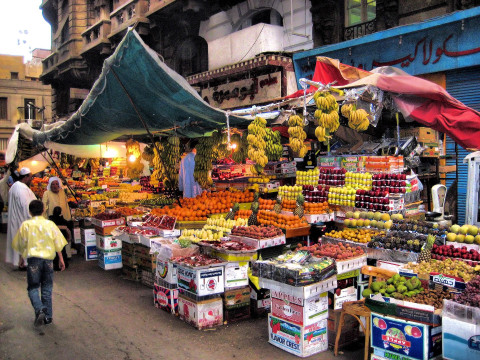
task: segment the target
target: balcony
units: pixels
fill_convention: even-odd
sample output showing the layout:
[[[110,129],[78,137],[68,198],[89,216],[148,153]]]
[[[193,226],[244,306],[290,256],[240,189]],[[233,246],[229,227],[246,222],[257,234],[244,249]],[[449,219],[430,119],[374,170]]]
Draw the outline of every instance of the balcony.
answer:
[[[141,35],[146,35],[149,31],[149,20],[144,16],[148,10],[148,0],[130,0],[125,2],[113,11],[110,13],[111,29],[110,36],[109,34],[108,39],[121,37],[128,28],[130,26],[136,25],[136,31]]]
[[[150,0],[149,3],[149,5],[148,12],[145,14],[147,17],[154,13],[163,9],[167,6],[175,2],[177,0]]]
[[[257,54],[268,52],[280,52],[284,50],[283,41],[284,28],[280,26],[260,23],[255,25],[228,35],[212,41],[208,42],[209,64],[209,70],[215,69],[242,61],[254,58]],[[254,45],[252,47],[252,39],[257,39]]]
[[[51,83],[51,82],[56,76],[58,70],[56,64],[57,66],[58,58],[58,53],[56,52],[52,52],[51,54],[42,61],[43,69],[41,76],[40,75],[41,80],[47,83]]]
[[[92,52],[98,53],[104,55],[109,55],[112,53],[111,44],[108,38],[111,28],[111,21],[103,19],[98,21],[82,33],[83,42],[83,46],[81,52],[82,55]]]
[[[376,19],[375,18],[374,20],[367,22],[344,28],[344,41],[355,39],[362,37],[366,35],[371,34],[376,32]]]

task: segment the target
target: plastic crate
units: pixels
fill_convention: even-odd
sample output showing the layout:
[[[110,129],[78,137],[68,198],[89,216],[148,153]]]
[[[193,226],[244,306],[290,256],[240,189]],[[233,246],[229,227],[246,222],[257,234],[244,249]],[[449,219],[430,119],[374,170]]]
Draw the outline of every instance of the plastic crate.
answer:
[[[223,310],[224,316],[224,322],[227,323],[232,323],[244,320],[250,319],[250,310],[251,312],[250,304],[247,305],[242,307],[234,308],[225,308],[225,306]]]

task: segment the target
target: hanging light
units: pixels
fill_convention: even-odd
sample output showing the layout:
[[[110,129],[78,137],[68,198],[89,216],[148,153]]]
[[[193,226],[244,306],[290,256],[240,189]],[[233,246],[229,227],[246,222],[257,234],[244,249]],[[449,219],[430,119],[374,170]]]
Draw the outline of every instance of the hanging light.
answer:
[[[135,162],[137,158],[136,156],[132,154],[132,155],[129,156],[128,160],[131,162]]]

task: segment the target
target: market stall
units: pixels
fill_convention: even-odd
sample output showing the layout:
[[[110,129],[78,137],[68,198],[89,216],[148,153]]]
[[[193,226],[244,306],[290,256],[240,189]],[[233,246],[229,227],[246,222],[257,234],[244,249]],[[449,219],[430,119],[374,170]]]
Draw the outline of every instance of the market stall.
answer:
[[[449,224],[437,215],[426,219],[417,162],[429,152],[437,139],[435,129],[453,134],[460,143],[478,147],[478,114],[439,91],[430,91],[419,82],[413,91],[406,75],[367,72],[338,65],[325,72],[325,63],[320,60],[318,74],[331,74],[327,82],[303,80],[304,88],[294,106],[286,100],[262,107],[224,112],[207,105],[185,81],[163,64],[134,31],[129,31],[105,66],[86,101],[68,121],[38,132],[21,125],[9,145],[8,162],[14,164],[42,151],[51,168],[34,182],[35,192],[41,196],[50,175],[61,175],[72,193],[73,241],[85,261],[95,260],[104,271],[120,271],[125,278],[153,287],[153,304],[201,330],[257,316],[267,315],[269,343],[303,358],[333,348],[359,340],[359,323],[345,317],[348,326],[339,322],[346,303],[359,300],[371,310],[366,328],[377,358],[399,354],[409,359],[428,359],[441,355],[441,340],[456,342],[461,335],[441,330],[442,315],[454,322],[469,322],[467,345],[473,352],[478,344],[478,321],[458,313],[478,305],[479,235],[477,226]],[[193,176],[203,191],[193,198],[181,197],[178,191],[179,163],[191,137],[198,138]],[[372,281],[361,272],[368,264],[390,269],[395,274],[384,281]],[[457,108],[467,118],[465,135],[456,125],[452,131],[449,114],[438,103]],[[400,113],[430,127],[401,127]],[[413,95],[431,102],[422,106],[434,115],[427,118],[411,100]],[[275,119],[267,120],[261,114],[279,108]],[[34,151],[24,151],[28,142],[35,144]],[[341,140],[346,138],[361,139],[361,144]],[[343,76],[344,81],[332,84],[333,77]]]

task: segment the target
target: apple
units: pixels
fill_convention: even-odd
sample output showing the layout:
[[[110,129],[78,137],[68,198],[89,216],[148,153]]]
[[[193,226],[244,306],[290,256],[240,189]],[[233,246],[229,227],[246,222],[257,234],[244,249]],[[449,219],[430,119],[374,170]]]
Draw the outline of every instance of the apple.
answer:
[[[474,236],[472,235],[466,235],[465,238],[465,243],[469,244],[473,244],[474,242]]]
[[[458,234],[460,230],[460,226],[456,224],[455,224],[451,226],[450,231],[456,234]]]
[[[468,231],[470,227],[469,225],[462,225],[464,226],[460,227],[460,231],[459,229],[460,234],[465,235],[467,235]]]
[[[465,235],[461,234],[457,234],[456,237],[456,242],[463,243],[465,239]]]
[[[478,227],[473,225],[470,225],[468,230],[468,234],[474,236],[476,236],[478,233]]]
[[[446,239],[448,241],[452,241],[452,242],[456,240],[456,236],[458,235],[453,232],[451,232],[447,234]]]

